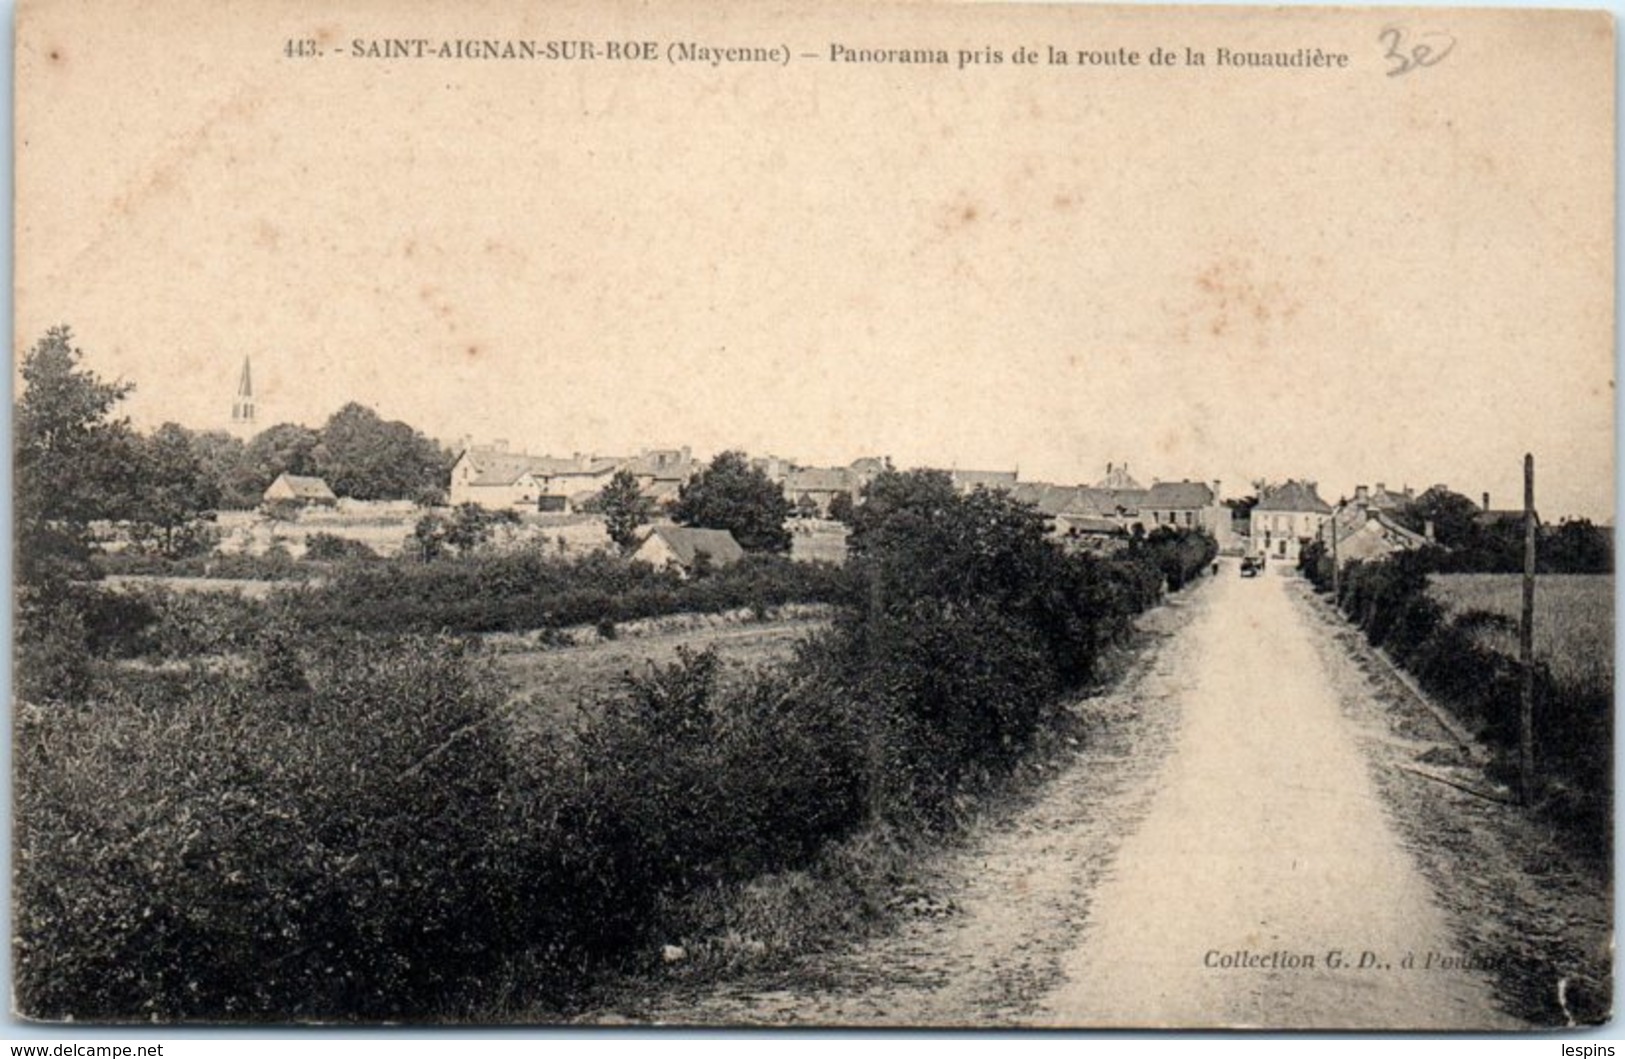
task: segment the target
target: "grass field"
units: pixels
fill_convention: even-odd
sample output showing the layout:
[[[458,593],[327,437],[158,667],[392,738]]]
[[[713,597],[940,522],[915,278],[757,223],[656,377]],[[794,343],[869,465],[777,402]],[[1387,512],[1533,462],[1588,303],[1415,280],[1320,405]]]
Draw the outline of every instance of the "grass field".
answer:
[[[1547,662],[1558,681],[1584,686],[1600,681],[1612,685],[1614,645],[1614,579],[1606,575],[1541,575],[1536,581],[1534,646],[1537,659]],[[1448,574],[1432,576],[1429,591],[1453,615],[1476,609],[1502,614],[1517,622],[1522,606],[1521,576],[1501,574]],[[1488,634],[1494,647],[1515,656],[1519,648],[1515,623],[1512,629]]]
[[[626,674],[645,674],[651,665],[664,665],[676,661],[679,646],[699,650],[714,647],[723,661],[723,681],[741,679],[754,668],[789,658],[797,642],[828,625],[827,619],[800,617],[780,620],[739,622],[710,616],[693,627],[664,630],[612,640],[592,640],[573,646],[506,650],[492,657],[494,667],[510,685],[514,700],[530,700],[513,713],[513,725],[518,736],[543,735],[570,721],[578,708],[591,709],[595,701],[618,692]]]

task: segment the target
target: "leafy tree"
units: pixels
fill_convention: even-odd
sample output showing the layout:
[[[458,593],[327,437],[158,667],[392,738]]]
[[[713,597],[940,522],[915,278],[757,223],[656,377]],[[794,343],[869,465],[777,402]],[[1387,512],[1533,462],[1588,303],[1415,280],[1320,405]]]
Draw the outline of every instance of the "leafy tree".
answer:
[[[946,471],[917,470],[904,473],[886,472],[874,479],[865,490],[864,502],[856,508],[848,545],[851,558],[876,565],[888,603],[930,598],[967,602],[980,599],[1015,607],[1045,580],[1058,554],[1047,537],[1047,518],[1029,506],[1011,500],[1006,494],[982,489],[961,496]]]
[[[596,497],[594,506],[604,515],[608,535],[623,551],[629,551],[637,541],[639,527],[648,522],[652,506],[639,487],[635,477],[630,471],[623,469],[616,472]]]
[[[414,526],[413,538],[423,561],[428,562],[440,557],[448,549],[460,556],[469,555],[493,539],[497,526],[516,525],[520,522],[518,513],[510,509],[489,510],[476,503],[465,501],[446,515],[431,513],[423,515]]]
[[[1143,536],[1133,538],[1130,543],[1131,556],[1148,559],[1153,563],[1170,591],[1177,591],[1207,568],[1218,555],[1217,541],[1205,529],[1162,526]]]
[[[82,352],[73,345],[69,327],[53,327],[24,356],[21,371],[23,391],[15,406],[14,512],[16,539],[16,576],[21,584],[37,586],[86,573],[91,521],[121,517],[120,501],[128,495],[122,485],[129,473],[130,434],[127,420],[111,418],[114,408],[133,388],[130,384],[106,382],[81,366]]]
[[[846,492],[836,493],[831,501],[828,514],[830,518],[850,526],[853,522],[855,509],[855,502],[851,494]]]
[[[249,445],[242,440],[224,431],[190,432],[190,443],[205,473],[219,494],[218,506],[223,509],[251,510],[260,502],[264,486],[258,485],[249,463]]]
[[[316,468],[337,495],[363,499],[421,499],[446,490],[452,460],[442,447],[401,421],[384,421],[373,410],[352,401],[332,415],[323,429],[319,445],[312,451]]]
[[[1395,512],[1395,516],[1403,525],[1417,533],[1424,533],[1431,521],[1436,541],[1447,548],[1468,547],[1475,542],[1479,509],[1472,500],[1441,485],[1435,485]]]
[[[1558,526],[1549,530],[1541,542],[1540,555],[1543,567],[1562,573],[1613,573],[1613,554],[1612,537],[1606,528],[1596,526],[1586,519],[1564,519]]]
[[[718,454],[695,479],[681,487],[678,500],[672,512],[674,519],[682,525],[729,530],[745,551],[768,552],[788,552],[791,546],[791,534],[784,524],[794,508],[780,488],[761,469],[752,467],[744,454],[736,450]]]
[[[474,502],[465,502],[452,510],[445,538],[446,543],[461,555],[469,554],[492,540],[498,527],[519,525],[520,519],[517,512],[508,508],[489,510]]]
[[[257,435],[246,446],[243,479],[238,495],[249,497],[248,508],[257,507],[265,489],[282,473],[311,477],[318,473],[316,453],[322,437],[317,431],[298,424],[282,423],[268,428]]]
[[[202,525],[213,521],[222,496],[218,483],[208,472],[194,446],[194,435],[176,424],[166,423],[150,436],[132,438],[132,473],[126,481],[129,492],[126,515],[135,541],[146,544],[166,557],[176,558],[199,551],[210,540]]]

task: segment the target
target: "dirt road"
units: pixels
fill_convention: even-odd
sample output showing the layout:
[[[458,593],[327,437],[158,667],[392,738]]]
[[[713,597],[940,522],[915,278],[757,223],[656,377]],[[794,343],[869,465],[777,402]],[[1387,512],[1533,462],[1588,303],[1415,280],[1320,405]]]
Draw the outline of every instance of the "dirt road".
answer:
[[[1066,982],[1047,998],[1038,1020],[1066,1024],[1186,1025],[1210,1022],[1245,1026],[1487,1028],[1512,1024],[1495,1008],[1485,975],[1441,966],[1461,956],[1428,885],[1390,827],[1302,614],[1288,596],[1282,576],[1224,577],[1210,587],[1205,612],[1183,632],[1184,689],[1180,735],[1143,826],[1119,850],[1116,871],[1097,896],[1084,941],[1064,967]]]
[[[629,1018],[712,1024],[1346,1027],[1507,1029],[1528,1025],[1499,1008],[1481,950],[1464,946],[1380,799],[1366,755],[1375,736],[1360,716],[1383,714],[1374,692],[1295,588],[1279,575],[1240,579],[1233,565],[1160,611],[1161,641],[1111,694],[1080,703],[1097,733],[1033,803],[984,828],[928,870],[900,928],[776,977],[672,993]],[[1425,733],[1402,740],[1407,755],[1430,745]]]

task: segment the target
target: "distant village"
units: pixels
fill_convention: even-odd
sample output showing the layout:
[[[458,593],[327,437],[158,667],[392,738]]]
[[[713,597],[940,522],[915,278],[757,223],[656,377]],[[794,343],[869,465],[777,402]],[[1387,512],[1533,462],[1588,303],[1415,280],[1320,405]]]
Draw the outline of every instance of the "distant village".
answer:
[[[1017,470],[946,469],[961,492],[982,488],[1002,491],[1052,518],[1055,536],[1093,550],[1109,550],[1134,535],[1162,528],[1206,530],[1226,552],[1256,554],[1295,563],[1302,545],[1325,535],[1334,523],[1342,553],[1349,559],[1368,558],[1426,544],[1426,538],[1402,526],[1390,513],[1415,499],[1413,489],[1391,490],[1383,483],[1358,487],[1353,498],[1335,508],[1319,495],[1316,481],[1292,480],[1277,484],[1255,483],[1256,504],[1225,504],[1220,481],[1187,480],[1140,483],[1126,464],[1108,463],[1098,482],[1072,485],[1020,480]],[[511,452],[504,442],[465,446],[452,470],[448,498],[451,504],[473,503],[489,509],[567,513],[586,507],[615,473],[628,470],[656,511],[675,502],[680,488],[703,468],[687,448],[649,450],[630,458],[575,454],[566,458]],[[781,487],[798,516],[828,519],[839,497],[857,503],[865,486],[892,463],[885,457],[864,456],[843,467],[808,467],[778,456],[753,457],[751,465]]]
[[[1430,525],[1421,534],[1401,523],[1395,513],[1418,498],[1413,488],[1360,484],[1352,496],[1328,503],[1312,479],[1249,483],[1245,496],[1223,498],[1220,480],[1137,481],[1127,463],[1109,462],[1096,482],[1071,484],[1021,480],[1017,469],[943,469],[962,493],[980,488],[1002,491],[1051,518],[1052,534],[1070,548],[1105,553],[1127,546],[1134,536],[1164,529],[1202,529],[1216,538],[1222,552],[1293,564],[1307,544],[1334,540],[1341,562],[1369,559],[1429,544]],[[551,516],[550,524],[590,514],[605,486],[621,471],[631,475],[654,517],[647,556],[682,564],[682,555],[701,546],[661,520],[678,499],[682,488],[705,468],[688,447],[647,449],[632,457],[582,453],[560,456],[514,451],[504,439],[481,442],[465,436],[455,446],[446,499],[452,507],[470,503],[491,512],[510,511],[523,516]],[[866,485],[892,466],[889,456],[862,456],[843,466],[807,466],[785,456],[750,456],[749,464],[781,489],[798,522],[831,521],[844,504],[859,503]],[[264,493],[265,508],[285,512],[340,507],[340,499],[321,478],[282,473]],[[238,433],[253,426],[257,413],[246,360],[231,420]],[[1485,493],[1479,517],[1488,522],[1522,519],[1522,511],[1495,511]],[[733,555],[736,544],[707,540],[705,550]],[[838,558],[845,550],[812,548],[805,554]]]

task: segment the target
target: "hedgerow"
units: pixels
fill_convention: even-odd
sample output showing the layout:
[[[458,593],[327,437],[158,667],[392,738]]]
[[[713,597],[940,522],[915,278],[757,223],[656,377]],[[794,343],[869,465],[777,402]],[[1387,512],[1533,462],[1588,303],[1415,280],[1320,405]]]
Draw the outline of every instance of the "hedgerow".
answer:
[[[752,556],[703,577],[686,580],[675,572],[605,554],[566,559],[532,551],[501,555],[480,555],[425,564],[402,562],[355,564],[339,569],[326,583],[300,593],[296,603],[302,620],[311,627],[381,632],[428,632],[446,630],[462,633],[518,631],[631,620],[682,612],[710,613],[745,607],[764,608],[794,602],[843,603],[851,597],[851,578],[842,568],[828,564],[794,562],[778,556]]]
[[[1521,729],[1523,668],[1515,658],[1486,644],[1485,632],[1510,629],[1511,619],[1477,609],[1447,616],[1442,605],[1428,594],[1429,576],[1444,567],[1459,569],[1460,560],[1448,560],[1440,549],[1422,549],[1372,561],[1349,562],[1341,571],[1335,603],[1375,647],[1383,648],[1498,755],[1492,766],[1502,779],[1515,780]],[[1612,791],[1612,682],[1558,681],[1547,665],[1537,660],[1532,671],[1534,752],[1539,801],[1582,853],[1599,858],[1608,857]],[[1320,592],[1332,590],[1330,558],[1319,548],[1306,549],[1299,566]]]

